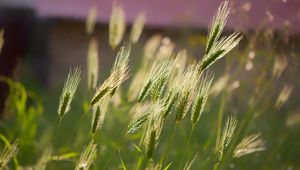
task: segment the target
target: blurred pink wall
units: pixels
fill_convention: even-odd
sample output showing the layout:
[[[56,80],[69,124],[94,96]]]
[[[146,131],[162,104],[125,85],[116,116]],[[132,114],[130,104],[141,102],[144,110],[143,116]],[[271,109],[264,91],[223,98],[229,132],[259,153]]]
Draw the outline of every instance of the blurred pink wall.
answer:
[[[206,28],[210,21],[214,12],[222,0],[118,0],[124,7],[128,22],[131,22],[138,13],[144,10],[147,15],[147,22],[148,26],[160,27],[173,26],[188,26]],[[232,28],[242,27],[245,28],[253,28],[259,26],[262,22],[266,22],[276,28],[281,28],[284,24],[289,25],[295,30],[300,31],[300,0],[231,0],[231,4],[233,7],[232,15],[229,21],[228,26]],[[96,6],[98,10],[98,21],[104,23],[108,21],[111,11],[112,3],[115,1],[109,0],[35,0],[35,7],[40,17],[65,17],[84,20],[89,10],[92,5]]]

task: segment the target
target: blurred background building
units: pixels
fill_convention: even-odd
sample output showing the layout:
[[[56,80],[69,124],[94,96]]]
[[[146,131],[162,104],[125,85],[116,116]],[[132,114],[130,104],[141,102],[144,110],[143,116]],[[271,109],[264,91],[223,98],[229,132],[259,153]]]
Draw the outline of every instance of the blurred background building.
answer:
[[[110,66],[107,64],[113,62],[114,51],[108,51],[108,23],[111,12],[113,1],[109,0],[0,0],[0,28],[3,28],[5,32],[4,36],[5,42],[1,55],[0,62],[0,74],[10,77],[14,75],[17,77],[24,72],[32,77],[32,81],[37,81],[45,86],[56,87],[66,75],[69,66],[76,65],[81,65],[84,71],[85,65],[87,46],[89,39],[86,34],[84,23],[89,10],[93,5],[97,10],[97,25],[94,36],[99,40],[100,62],[100,68],[106,68]],[[145,11],[147,17],[146,26],[142,38],[142,42],[150,36],[157,32],[162,32],[173,39],[181,39],[183,45],[189,41],[186,37],[200,30],[206,32],[214,12],[222,0],[128,0],[117,1],[123,5],[125,11],[128,24],[132,23],[133,19],[142,11]],[[267,27],[275,31],[288,29],[291,34],[299,35],[300,27],[300,0],[231,0],[232,13],[226,29],[237,30],[244,32],[250,32],[255,29]],[[7,93],[7,88],[4,84],[0,84],[0,103],[2,103]],[[16,68],[18,61],[24,58],[29,59],[17,69]],[[201,56],[202,50],[196,48],[193,54]],[[178,44],[179,48],[181,43],[179,40]],[[27,68],[23,65],[31,65]]]

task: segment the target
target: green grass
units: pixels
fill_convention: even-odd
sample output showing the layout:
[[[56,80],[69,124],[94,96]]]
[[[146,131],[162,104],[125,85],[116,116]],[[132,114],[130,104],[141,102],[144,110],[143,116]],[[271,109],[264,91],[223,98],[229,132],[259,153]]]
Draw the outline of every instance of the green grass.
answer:
[[[196,47],[186,47],[191,51],[200,48],[206,51],[203,58],[196,63],[188,62],[188,66],[183,66],[183,72],[179,71],[173,74],[175,56],[157,56],[151,58],[141,50],[135,48],[135,43],[124,44],[113,63],[110,75],[104,75],[108,78],[96,86],[100,87],[94,91],[87,88],[86,80],[81,80],[77,88],[76,82],[80,80],[77,74],[74,81],[70,77],[65,85],[73,88],[65,87],[62,95],[72,93],[72,97],[65,102],[59,100],[60,93],[64,86],[62,80],[60,88],[52,91],[42,87],[35,91],[36,84],[27,84],[26,75],[23,82],[26,86],[21,83],[0,76],[0,80],[10,85],[10,93],[6,104],[5,117],[0,121],[1,137],[0,147],[2,155],[17,138],[19,151],[10,160],[6,167],[10,169],[32,168],[37,169],[79,169],[86,166],[94,169],[169,169],[300,169],[299,121],[291,125],[286,122],[298,119],[300,114],[297,110],[297,92],[298,79],[289,77],[300,72],[296,63],[300,61],[290,55],[285,58],[288,63],[280,76],[273,72],[274,63],[279,53],[277,41],[269,42],[263,37],[254,41],[251,37],[261,33],[243,33],[247,39],[243,41],[241,47],[229,52],[241,39],[237,37],[226,41],[221,40],[223,27],[224,23],[214,23],[207,39],[209,44],[200,44]],[[258,133],[265,143],[265,150],[239,157],[234,157],[235,149],[242,140],[249,135]],[[128,96],[129,85],[138,79],[133,78],[137,73],[149,70],[142,79],[138,80],[144,82],[134,88],[143,97],[135,96]],[[285,85],[290,85],[294,88],[289,98],[280,106],[276,106],[277,97]],[[142,67],[128,65],[128,57],[131,61],[130,51],[136,51],[142,56],[136,62],[143,63]],[[219,92],[212,92],[218,81],[223,75],[228,75],[228,80]],[[227,3],[225,3],[214,21],[225,22],[221,17],[226,18]],[[59,102],[68,103],[68,114],[58,112]],[[214,79],[210,88],[210,78],[199,77],[212,74],[205,74],[204,70],[215,72]],[[111,37],[112,48],[118,47],[119,36],[114,34],[117,38]],[[279,52],[289,54],[293,52],[300,55],[300,52],[287,47]],[[238,122],[235,127],[233,119],[226,124],[226,119],[232,115],[236,116]],[[120,104],[113,104],[119,94],[121,98]],[[253,68],[247,71],[244,66],[253,63]],[[128,68],[132,68],[131,75],[128,81]],[[255,58],[249,57],[249,52],[255,52]],[[206,104],[202,105],[199,100],[205,98]],[[170,110],[169,116],[164,116],[166,109]],[[191,114],[200,118],[191,120]],[[4,158],[0,155],[0,167]],[[222,50],[222,55],[214,56]],[[196,36],[190,38],[196,41]],[[124,84],[125,79],[130,83]],[[106,102],[110,103],[106,109]],[[291,119],[292,114],[297,116]],[[226,53],[230,55],[223,58]]]

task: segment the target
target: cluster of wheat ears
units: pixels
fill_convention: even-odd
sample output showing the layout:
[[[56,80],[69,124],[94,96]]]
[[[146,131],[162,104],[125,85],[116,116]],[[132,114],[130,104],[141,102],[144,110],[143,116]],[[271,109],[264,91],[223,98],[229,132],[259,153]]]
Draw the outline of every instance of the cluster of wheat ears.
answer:
[[[143,134],[140,140],[140,144],[135,146],[144,153],[148,161],[147,169],[163,169],[164,164],[167,156],[169,148],[167,148],[159,161],[155,161],[153,158],[156,148],[159,143],[161,134],[166,118],[172,116],[174,117],[174,126],[179,125],[183,119],[189,115],[192,127],[191,133],[204,112],[209,95],[209,91],[213,80],[213,75],[209,70],[210,66],[223,57],[239,44],[242,37],[240,33],[234,33],[228,36],[222,36],[223,29],[227,21],[230,9],[226,0],[219,7],[212,21],[210,28],[204,55],[200,61],[191,64],[187,64],[187,54],[186,50],[181,50],[177,54],[173,52],[174,45],[166,38],[162,39],[158,34],[154,36],[146,43],[141,67],[133,78],[128,93],[128,99],[137,103],[134,107],[131,121],[129,122],[127,131],[125,136],[134,134],[142,130]],[[111,101],[121,87],[122,83],[128,79],[130,74],[129,60],[132,48],[137,42],[140,36],[145,23],[145,16],[142,12],[136,19],[133,25],[129,41],[124,43],[119,49],[110,74],[102,83],[98,84],[98,76],[99,68],[98,63],[97,40],[91,39],[89,48],[87,61],[88,85],[89,90],[94,92],[90,101],[89,110],[93,114],[91,122],[91,131],[92,136],[90,142],[83,150],[76,164],[76,169],[89,169],[95,160],[97,152],[97,144],[94,139],[97,133],[101,128],[103,123]],[[81,77],[81,70],[78,66],[70,69],[59,100],[58,114],[61,121],[67,113],[71,111],[71,104],[75,96]],[[214,168],[218,170],[219,164],[222,160],[224,151],[229,145],[235,133],[238,123],[237,117],[233,115],[228,117],[223,128],[222,133],[218,134],[214,152],[215,159]],[[109,44],[114,50],[121,43],[125,30],[125,15],[121,5],[114,4],[109,26]],[[232,153],[232,157],[238,157],[265,149],[265,143],[259,132],[245,137],[240,143],[236,145]],[[1,152],[0,159],[0,166],[5,166],[9,160],[16,154],[17,143],[10,148],[7,148]],[[92,9],[87,19],[86,28],[88,34],[92,34],[95,24],[96,10]],[[186,169],[190,169],[195,158],[179,168]],[[171,164],[168,164],[164,169],[168,169]],[[51,160],[60,158],[54,158],[52,153]],[[122,168],[126,169],[125,164]]]

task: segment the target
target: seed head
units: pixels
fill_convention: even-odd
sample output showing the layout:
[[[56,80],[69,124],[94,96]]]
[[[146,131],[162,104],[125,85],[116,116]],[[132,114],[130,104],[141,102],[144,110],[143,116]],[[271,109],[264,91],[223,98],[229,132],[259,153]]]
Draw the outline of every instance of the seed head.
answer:
[[[70,109],[70,105],[72,101],[78,86],[80,79],[81,71],[79,67],[73,67],[75,68],[70,68],[70,70],[67,78],[65,82],[59,102],[58,113],[61,119]]]
[[[97,43],[96,39],[91,39],[89,46],[88,53],[87,61],[88,75],[88,88],[91,89],[95,89],[97,85],[98,81],[99,64],[98,53],[98,41]]]
[[[97,146],[92,140],[81,154],[79,160],[76,165],[75,169],[78,170],[88,170],[93,162],[97,152]]]
[[[109,42],[110,46],[114,49],[119,45],[124,35],[126,27],[125,16],[124,10],[120,4],[115,3],[113,4],[112,13],[110,18],[109,29]]]
[[[95,6],[92,6],[89,11],[88,14],[86,21],[86,33],[89,35],[93,33],[95,27],[97,16],[97,10]]]
[[[144,12],[143,12],[139,14],[134,21],[131,32],[130,37],[130,41],[133,43],[137,43],[138,40],[142,32],[143,28],[144,27],[146,18]]]
[[[192,125],[195,126],[195,125],[199,120],[203,112],[206,105],[207,100],[209,92],[209,91],[213,78],[214,77],[209,74],[205,74],[201,76],[200,84],[197,95],[194,101],[194,104],[192,109],[191,118]]]
[[[256,152],[262,151],[266,149],[265,145],[265,141],[259,137],[262,135],[259,133],[257,134],[253,134],[246,137],[238,144],[234,151],[234,156],[232,156],[237,158],[248,154],[250,154]]]
[[[221,158],[222,160],[224,150],[230,143],[236,128],[238,121],[236,117],[234,116],[229,116],[231,117],[227,118],[226,123],[223,129],[222,136],[221,134],[221,139],[218,141],[216,149],[216,158],[217,162],[221,161]]]

